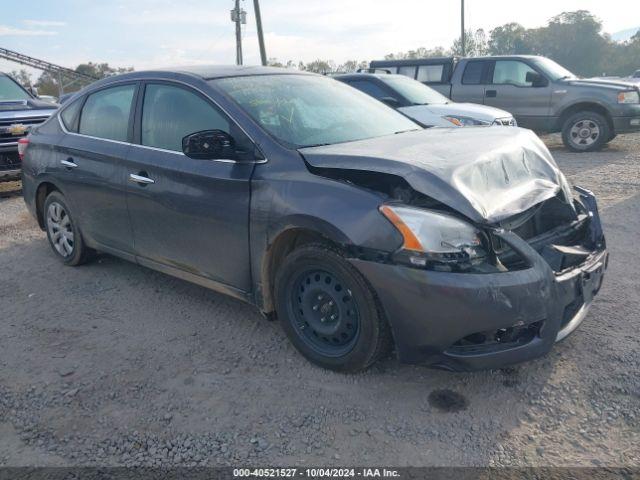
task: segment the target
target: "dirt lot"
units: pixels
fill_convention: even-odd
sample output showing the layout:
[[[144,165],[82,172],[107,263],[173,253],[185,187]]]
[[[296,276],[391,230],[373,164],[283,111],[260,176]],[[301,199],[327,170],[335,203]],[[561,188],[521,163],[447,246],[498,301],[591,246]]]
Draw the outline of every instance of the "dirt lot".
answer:
[[[277,322],[264,321],[251,307],[199,287],[107,256],[77,269],[60,265],[18,197],[0,200],[0,465],[84,465],[269,464],[362,465],[371,463],[397,465],[583,465],[640,466],[640,254],[640,136],[619,137],[602,153],[577,155],[564,151],[556,137],[545,138],[570,181],[594,190],[599,199],[611,253],[610,267],[603,289],[582,327],[546,357],[511,369],[469,374],[456,374],[403,365],[390,358],[362,375],[340,375],[310,366],[288,343]]]

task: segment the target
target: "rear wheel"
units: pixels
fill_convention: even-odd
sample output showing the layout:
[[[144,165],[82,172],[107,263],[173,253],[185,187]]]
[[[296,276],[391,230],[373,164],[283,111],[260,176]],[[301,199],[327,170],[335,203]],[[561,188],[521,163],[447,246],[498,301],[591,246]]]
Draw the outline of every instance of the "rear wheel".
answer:
[[[89,249],[85,246],[80,232],[72,217],[68,206],[64,197],[61,193],[54,191],[49,194],[45,200],[44,207],[45,224],[48,239],[51,247],[55,254],[67,265],[73,266],[82,264],[86,261],[89,255]]]
[[[389,349],[391,342],[389,328],[380,310],[374,293],[360,273],[342,257],[338,250],[319,244],[314,244],[299,248],[288,255],[276,275],[275,296],[278,316],[287,335],[295,347],[310,361],[325,368],[347,372],[359,371],[367,368]]]
[[[571,115],[564,123],[562,133],[563,142],[567,148],[575,152],[586,152],[600,150],[612,137],[612,132],[606,118],[598,113],[590,111],[583,111]]]

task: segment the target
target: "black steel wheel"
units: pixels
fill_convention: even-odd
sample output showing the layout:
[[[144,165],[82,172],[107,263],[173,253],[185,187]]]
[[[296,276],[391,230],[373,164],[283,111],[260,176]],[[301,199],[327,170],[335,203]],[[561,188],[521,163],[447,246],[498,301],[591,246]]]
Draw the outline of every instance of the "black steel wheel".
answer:
[[[373,290],[359,272],[334,248],[320,244],[310,244],[295,250],[287,256],[276,274],[275,287],[276,310],[284,330],[293,344],[307,359],[320,366],[334,370],[354,372],[365,369],[390,349],[391,335]]]
[[[300,336],[310,347],[323,355],[335,357],[343,355],[351,350],[357,338],[360,322],[357,304],[350,289],[344,287],[345,281],[341,279],[334,273],[323,270],[312,269],[303,272],[293,284],[290,309],[295,318],[294,327]]]

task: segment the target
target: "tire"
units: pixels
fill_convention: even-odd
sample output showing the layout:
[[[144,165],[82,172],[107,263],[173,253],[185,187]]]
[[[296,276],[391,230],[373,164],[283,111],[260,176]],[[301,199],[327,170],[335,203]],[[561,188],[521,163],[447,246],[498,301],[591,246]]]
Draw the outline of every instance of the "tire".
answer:
[[[76,266],[86,262],[90,255],[90,251],[85,245],[80,231],[76,222],[74,222],[64,196],[59,192],[53,191],[45,199],[43,211],[45,227],[49,244],[56,255],[65,265]]]
[[[342,372],[356,372],[365,370],[390,350],[392,342],[390,331],[374,292],[362,275],[352,265],[348,263],[337,249],[321,244],[310,244],[295,250],[287,256],[277,272],[275,282],[275,298],[278,317],[287,336],[299,352],[311,362],[324,368]]]
[[[565,120],[562,130],[562,137],[564,145],[573,152],[587,152],[600,150],[606,143],[612,139],[612,131],[606,118],[602,115],[598,113],[590,111],[582,111],[572,115]]]

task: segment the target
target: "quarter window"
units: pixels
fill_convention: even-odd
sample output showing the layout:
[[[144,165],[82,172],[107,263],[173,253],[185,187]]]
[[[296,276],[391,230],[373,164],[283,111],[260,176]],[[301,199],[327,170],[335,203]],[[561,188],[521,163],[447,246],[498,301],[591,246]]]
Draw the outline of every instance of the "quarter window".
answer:
[[[189,134],[200,131],[217,129],[230,133],[230,125],[226,117],[210,104],[198,95],[193,92],[177,86],[162,84],[150,84],[146,85],[142,114],[141,139],[142,145],[180,152],[182,151],[182,139]]]
[[[464,84],[477,85],[482,83],[482,80],[485,62],[479,62],[469,62],[465,68],[463,75],[462,82]]]
[[[526,77],[529,72],[538,73],[528,65],[520,61],[506,60],[500,60],[495,63],[493,78],[493,84],[507,84],[524,87],[531,87],[533,83],[527,81]]]
[[[444,66],[441,64],[439,65],[422,65],[418,67],[417,76],[417,80],[421,82],[434,83],[442,83],[442,78],[443,70]]]
[[[125,85],[105,89],[89,95],[84,105],[80,118],[79,133],[100,138],[122,141],[127,141],[129,120],[136,85]]]
[[[82,105],[82,99],[77,99],[60,113],[60,116],[65,127],[69,131],[76,133],[78,132],[78,116],[80,109]]]

